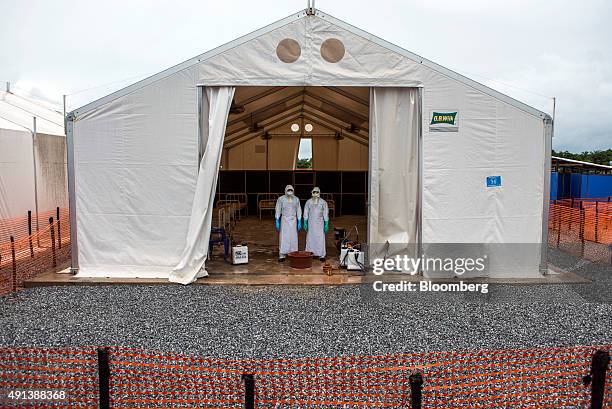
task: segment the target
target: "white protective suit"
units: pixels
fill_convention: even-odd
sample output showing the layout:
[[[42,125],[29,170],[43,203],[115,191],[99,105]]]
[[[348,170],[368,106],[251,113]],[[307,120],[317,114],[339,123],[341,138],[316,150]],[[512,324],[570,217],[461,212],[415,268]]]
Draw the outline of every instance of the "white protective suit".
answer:
[[[275,210],[275,218],[280,220],[279,247],[280,258],[284,258],[289,252],[298,251],[298,222],[302,216],[302,210],[298,196],[285,194],[277,199]],[[293,190],[292,185],[287,185],[285,189],[285,193],[289,190]]]
[[[304,222],[308,224],[307,236],[306,241],[305,251],[310,251],[316,256],[321,258],[326,256],[326,244],[324,228],[324,223],[329,220],[327,201],[319,197],[314,197],[305,202],[304,213]]]

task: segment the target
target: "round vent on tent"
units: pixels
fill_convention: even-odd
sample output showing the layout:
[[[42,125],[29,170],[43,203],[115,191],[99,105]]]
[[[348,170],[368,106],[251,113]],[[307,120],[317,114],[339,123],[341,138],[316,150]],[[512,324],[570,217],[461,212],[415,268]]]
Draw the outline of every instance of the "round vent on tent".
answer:
[[[308,123],[304,126],[305,131],[308,132],[312,132],[314,128],[312,124]]]
[[[344,56],[345,52],[345,48],[343,42],[335,38],[331,38],[326,40],[322,43],[320,51],[323,59],[328,62],[332,63],[336,63],[340,61]]]
[[[276,49],[276,53],[278,57],[282,62],[287,63],[292,63],[298,60],[301,54],[301,48],[298,42],[293,39],[287,38],[280,41]]]

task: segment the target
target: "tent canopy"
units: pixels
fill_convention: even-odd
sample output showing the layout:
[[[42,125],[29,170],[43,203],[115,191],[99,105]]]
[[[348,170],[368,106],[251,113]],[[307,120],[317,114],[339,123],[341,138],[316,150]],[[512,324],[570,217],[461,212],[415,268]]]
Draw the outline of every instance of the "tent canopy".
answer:
[[[225,170],[259,170],[263,169],[288,170],[295,168],[295,159],[300,138],[312,138],[313,150],[313,170],[367,170],[368,158],[369,100],[369,89],[364,87],[237,87],[232,104],[225,136],[222,164]],[[294,124],[299,124],[299,130],[295,131],[290,128]],[[312,130],[308,131],[304,129],[305,124],[311,124]]]

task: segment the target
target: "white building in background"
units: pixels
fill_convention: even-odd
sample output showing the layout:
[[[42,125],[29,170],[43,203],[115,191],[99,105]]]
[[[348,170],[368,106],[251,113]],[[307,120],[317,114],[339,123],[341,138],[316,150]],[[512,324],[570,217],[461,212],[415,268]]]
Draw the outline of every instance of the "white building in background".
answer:
[[[66,143],[63,114],[34,99],[15,94],[7,83],[6,89],[0,92],[0,242],[7,241],[10,234],[20,238],[27,230],[27,226],[15,225],[8,220],[18,218],[26,218],[29,210],[35,219],[35,214],[53,211],[58,207],[67,209]]]

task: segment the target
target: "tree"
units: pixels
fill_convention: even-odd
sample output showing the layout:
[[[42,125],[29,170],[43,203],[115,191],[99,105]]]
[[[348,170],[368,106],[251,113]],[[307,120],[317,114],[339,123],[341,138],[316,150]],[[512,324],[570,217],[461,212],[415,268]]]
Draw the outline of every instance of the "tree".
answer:
[[[567,151],[561,151],[557,152],[554,150],[552,151],[552,155],[568,159],[578,160],[597,164],[606,165],[610,165],[612,158],[612,149],[606,149],[608,150],[589,151],[585,151],[581,153],[574,153]]]
[[[312,169],[312,162],[311,158],[307,158],[303,159],[298,159],[297,162],[296,167],[299,169]]]

